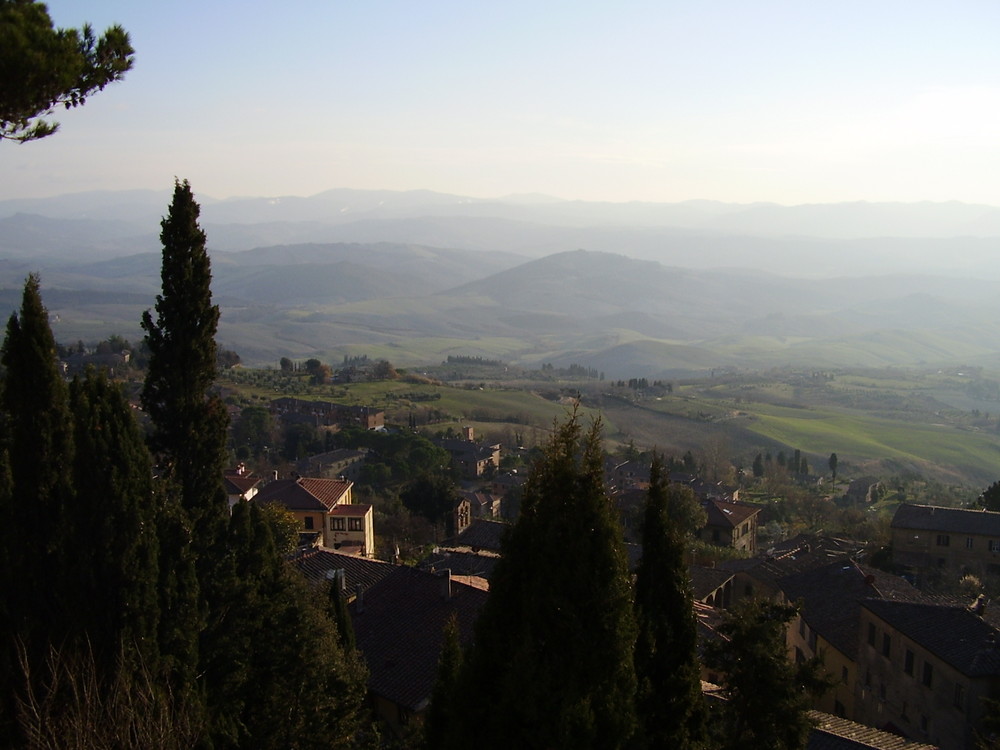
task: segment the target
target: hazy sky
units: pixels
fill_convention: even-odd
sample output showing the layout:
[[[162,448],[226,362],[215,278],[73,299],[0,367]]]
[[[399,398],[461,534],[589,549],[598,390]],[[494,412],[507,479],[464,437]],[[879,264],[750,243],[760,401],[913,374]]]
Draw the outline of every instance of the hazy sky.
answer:
[[[426,189],[484,197],[535,191],[572,199],[674,201],[696,198],[793,204],[853,200],[957,200],[1000,205],[1000,10],[998,2],[857,0],[596,2],[383,0],[239,0],[50,0],[49,9],[58,26],[123,24],[132,36],[138,59],[131,74],[75,111],[57,113],[62,132],[35,144],[0,143],[0,198],[43,196],[96,189],[169,188],[175,175],[189,180],[199,194],[221,198],[240,195],[309,195],[329,188]]]

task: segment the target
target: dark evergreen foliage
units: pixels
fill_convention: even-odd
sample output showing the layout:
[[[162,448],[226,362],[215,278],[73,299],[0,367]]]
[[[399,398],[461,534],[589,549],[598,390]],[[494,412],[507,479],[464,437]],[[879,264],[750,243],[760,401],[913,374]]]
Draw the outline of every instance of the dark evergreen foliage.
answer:
[[[68,534],[65,542],[73,551],[75,563],[67,573],[73,589],[74,624],[83,639],[89,642],[98,671],[110,674],[122,657],[126,668],[140,664],[152,670],[158,662],[159,607],[157,590],[159,574],[158,508],[154,501],[151,459],[130,408],[119,386],[110,383],[105,375],[90,371],[71,383],[70,394],[75,446],[75,500],[67,516]]]
[[[68,602],[61,595],[73,595],[64,578],[70,552],[63,543],[67,530],[67,514],[72,503],[71,468],[73,452],[68,389],[58,370],[55,356],[56,348],[39,291],[39,279],[32,274],[25,284],[20,313],[10,316],[0,358],[5,373],[0,401],[4,419],[5,479],[0,501],[0,613],[0,698],[3,702],[0,730],[12,730],[14,698],[23,686],[15,650],[22,646],[32,663],[41,663],[50,643],[63,641],[69,634]]]
[[[188,182],[177,182],[167,217],[161,222],[163,251],[161,275],[162,290],[156,301],[156,321],[147,310],[141,321],[150,355],[147,375],[140,398],[155,427],[150,444],[165,476],[177,485],[183,508],[190,517],[196,544],[209,543],[221,530],[227,506],[221,475],[225,464],[227,413],[219,397],[210,391],[216,376],[216,333],[220,310],[211,302],[211,273],[205,235],[198,224],[199,209]]]
[[[637,709],[639,720],[639,745],[648,748],[672,748],[684,750],[701,746],[705,739],[705,706],[701,691],[696,628],[688,570],[684,560],[685,535],[668,511],[669,495],[682,489],[666,482],[660,457],[655,455],[650,472],[650,485],[642,533],[643,554],[637,573],[635,588],[635,607],[638,630],[634,657],[638,684]]]
[[[89,24],[80,29],[56,29],[44,3],[27,0],[0,0],[0,138],[22,142],[43,138],[57,131],[58,124],[39,119],[49,115],[57,105],[68,108],[82,105],[91,94],[122,78],[132,66],[134,52],[127,33],[119,26],[112,26],[98,39]]]
[[[446,747],[449,736],[449,728],[458,720],[456,714],[457,687],[463,659],[463,655],[457,618],[453,615],[445,625],[444,638],[438,664],[437,677],[427,712],[424,728],[424,746],[429,750],[441,750]]]
[[[584,435],[575,415],[558,427],[524,488],[521,516],[505,540],[503,554],[491,579],[491,593],[477,625],[475,645],[463,667],[458,693],[461,704],[448,739],[452,746],[490,748],[531,747],[561,748],[596,747],[611,749],[626,746],[635,728],[634,696],[636,684],[632,657],[635,627],[621,528],[605,494],[599,424]]]
[[[717,630],[725,640],[709,643],[705,656],[707,666],[723,675],[722,684],[725,700],[720,708],[721,718],[716,746],[725,750],[742,750],[749,747],[773,750],[801,750],[805,748],[811,725],[807,715],[812,697],[825,691],[830,685],[821,675],[819,657],[795,665],[786,657],[785,626],[796,614],[797,608],[760,599],[749,599],[742,602],[728,612],[726,620]]]

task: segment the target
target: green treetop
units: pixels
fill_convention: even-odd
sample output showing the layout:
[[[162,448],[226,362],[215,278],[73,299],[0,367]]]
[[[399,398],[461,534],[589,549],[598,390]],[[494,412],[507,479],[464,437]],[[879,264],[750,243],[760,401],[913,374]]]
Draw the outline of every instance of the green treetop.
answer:
[[[698,747],[705,739],[705,706],[701,690],[696,627],[688,570],[684,560],[686,536],[668,512],[669,496],[683,488],[668,485],[663,474],[661,460],[656,455],[651,466],[649,492],[644,520],[642,538],[643,550],[635,585],[635,606],[638,630],[635,652],[635,662],[638,681],[637,705],[640,724],[640,745],[649,748],[674,748],[681,750]]]
[[[705,657],[708,666],[722,674],[722,686],[725,699],[721,706],[719,747],[723,750],[741,750],[745,748],[766,748],[770,750],[801,750],[805,748],[811,725],[807,714],[812,696],[823,693],[830,685],[821,675],[818,657],[795,665],[787,657],[785,639],[786,624],[796,615],[796,607],[758,599],[747,599],[727,612],[726,620],[717,630],[724,639],[709,644]]]
[[[55,133],[59,124],[43,120],[57,107],[71,108],[84,104],[88,97],[115,81],[121,80],[133,64],[134,51],[125,30],[116,25],[109,28],[98,38],[88,24],[79,29],[55,29],[44,3],[27,0],[0,0],[0,138],[20,142],[39,139]]]
[[[502,557],[491,580],[491,592],[477,625],[475,644],[462,669],[458,691],[461,704],[448,739],[450,746],[490,748],[529,747],[562,748],[596,747],[610,749],[626,746],[635,729],[634,697],[636,685],[632,654],[636,630],[621,529],[605,492],[599,424],[584,434],[575,415],[557,428],[524,487],[521,516],[504,541]]]
[[[150,354],[147,376],[141,396],[142,405],[154,424],[151,446],[167,477],[177,483],[183,507],[195,525],[217,525],[223,521],[227,505],[222,476],[226,458],[227,413],[219,397],[210,391],[216,376],[216,333],[220,309],[212,303],[210,262],[206,248],[206,238],[198,223],[200,209],[194,198],[189,184],[185,181],[176,183],[168,215],[161,223],[162,261],[162,292],[157,297],[155,322],[149,310],[144,313],[141,323]]]

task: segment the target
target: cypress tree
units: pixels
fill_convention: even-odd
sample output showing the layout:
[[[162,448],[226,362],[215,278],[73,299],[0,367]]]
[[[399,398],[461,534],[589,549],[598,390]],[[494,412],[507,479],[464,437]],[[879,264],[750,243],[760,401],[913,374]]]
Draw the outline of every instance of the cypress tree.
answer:
[[[66,540],[74,551],[75,565],[64,573],[74,582],[76,623],[92,649],[96,667],[110,674],[121,657],[153,671],[158,658],[158,567],[157,510],[154,503],[151,459],[125,396],[105,375],[90,370],[81,378],[74,379],[69,389],[74,429],[76,498],[68,518],[72,536]]]
[[[576,415],[557,427],[524,488],[521,516],[504,541],[502,557],[492,578],[490,594],[477,625],[475,644],[463,668],[458,692],[461,705],[450,741],[454,746],[492,748],[525,747],[568,748],[588,747],[617,748],[626,746],[635,728],[634,696],[636,686],[632,655],[636,631],[621,528],[605,493],[599,423],[584,435]]]
[[[329,603],[328,614],[336,626],[338,639],[341,646],[347,652],[353,652],[356,647],[355,636],[353,626],[342,591],[344,571],[340,570],[338,574],[330,583],[328,593]]]
[[[20,312],[10,316],[0,356],[4,374],[0,403],[4,418],[4,476],[0,490],[0,546],[3,556],[0,572],[0,676],[3,705],[0,730],[11,731],[13,698],[24,685],[15,650],[19,644],[39,675],[49,645],[59,643],[68,635],[68,597],[73,596],[63,574],[70,551],[62,542],[67,529],[67,512],[73,501],[69,468],[72,464],[72,436],[67,387],[57,367],[55,344],[40,295],[38,276],[30,275],[25,284]]]
[[[708,644],[705,656],[706,664],[723,675],[722,686],[725,699],[720,706],[721,728],[718,746],[724,750],[738,750],[749,747],[779,750],[802,750],[806,745],[811,725],[807,713],[813,696],[821,694],[831,685],[821,674],[821,660],[817,657],[795,665],[786,657],[785,626],[796,613],[796,607],[758,599],[750,599],[739,603],[727,613],[726,621],[717,629],[724,639]]]
[[[156,320],[147,309],[141,321],[149,357],[146,379],[141,394],[141,403],[154,425],[149,442],[160,468],[163,503],[161,534],[161,611],[160,640],[175,691],[190,703],[230,692],[213,680],[222,679],[220,670],[206,668],[205,660],[225,637],[232,574],[225,536],[228,505],[223,484],[227,415],[219,397],[211,391],[216,372],[216,341],[219,310],[211,301],[211,272],[205,235],[198,224],[200,210],[187,181],[175,183],[172,201],[161,225],[162,258],[161,273],[162,289],[155,302]],[[220,716],[207,717],[211,734],[232,734],[231,728]]]
[[[668,512],[669,496],[681,488],[669,486],[663,474],[661,457],[654,455],[650,475],[650,487],[645,512],[642,539],[643,549],[635,584],[635,607],[638,631],[634,656],[638,683],[637,706],[640,725],[639,740],[641,746],[652,748],[668,747],[683,750],[699,747],[705,740],[706,711],[700,685],[700,668],[697,650],[697,634],[688,569],[684,561],[685,536]]]
[[[156,321],[147,309],[141,323],[149,353],[148,371],[140,399],[155,427],[150,443],[166,477],[177,484],[182,505],[191,522],[196,546],[211,544],[223,528],[227,504],[222,477],[226,456],[227,414],[218,396],[210,391],[215,379],[217,346],[215,341],[220,309],[211,302],[211,272],[205,235],[198,224],[200,210],[187,181],[176,183],[167,217],[161,222],[162,262],[161,274],[162,290],[156,301]]]
[[[437,677],[428,710],[424,727],[424,746],[429,750],[443,750],[448,739],[449,728],[456,719],[455,709],[456,693],[463,657],[457,618],[453,615],[445,625],[444,636],[441,653],[439,657]]]

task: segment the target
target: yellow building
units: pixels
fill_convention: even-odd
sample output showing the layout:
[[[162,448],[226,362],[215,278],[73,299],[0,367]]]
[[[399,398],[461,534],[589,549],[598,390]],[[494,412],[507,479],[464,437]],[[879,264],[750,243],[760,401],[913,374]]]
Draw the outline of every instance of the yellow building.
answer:
[[[373,507],[367,504],[353,504],[352,499],[353,482],[346,480],[299,477],[299,478],[274,480],[259,491],[254,499],[261,504],[273,502],[283,506],[299,520],[301,531],[319,533],[323,546],[367,557],[374,557]]]

